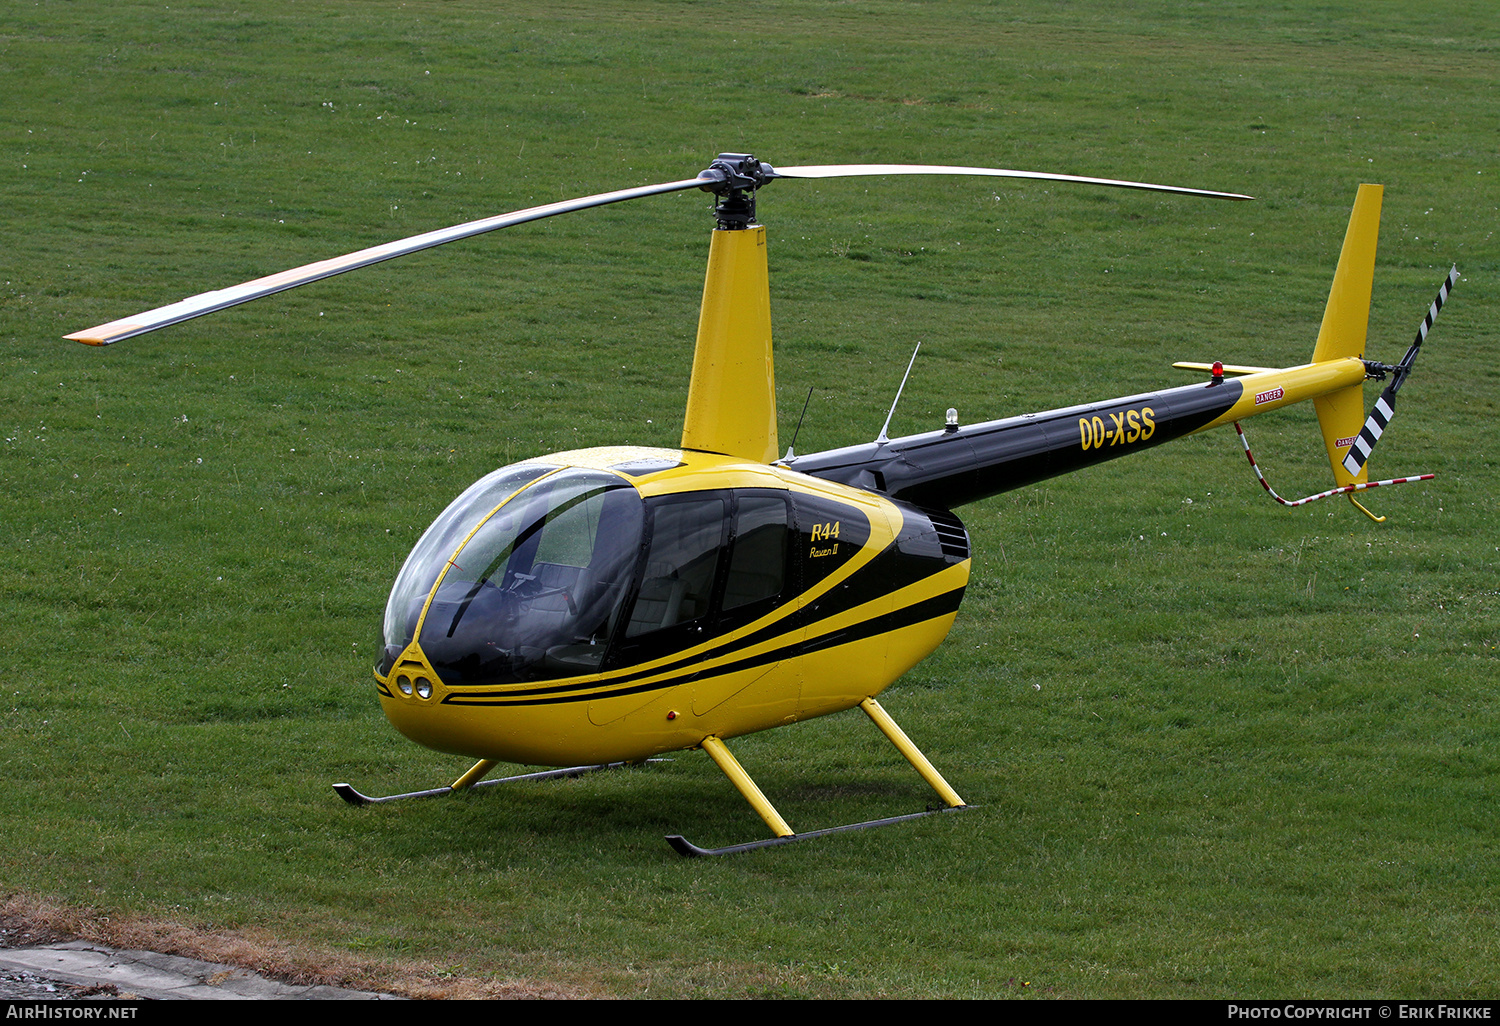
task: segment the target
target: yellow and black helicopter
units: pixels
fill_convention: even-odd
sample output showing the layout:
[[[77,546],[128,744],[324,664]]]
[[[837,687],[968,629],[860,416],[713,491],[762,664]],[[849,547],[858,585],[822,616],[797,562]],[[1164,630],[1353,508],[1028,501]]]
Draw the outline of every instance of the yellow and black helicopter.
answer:
[[[372,799],[341,783],[337,791],[354,805],[441,794],[508,781],[574,775],[689,748],[705,750],[770,827],[775,837],[712,850],[668,837],[683,855],[725,854],[968,807],[877,701],[876,695],[937,648],[954,622],[971,571],[969,537],[954,507],[1311,398],[1337,485],[1315,499],[1405,481],[1369,482],[1365,463],[1426,334],[1458,275],[1451,274],[1400,365],[1363,360],[1382,187],[1360,186],[1311,362],[1285,369],[1178,363],[1213,373],[1203,383],[963,426],[951,409],[944,429],[829,451],[779,457],[765,231],[756,219],[756,193],[773,180],[880,175],[974,175],[1056,181],[1240,200],[1247,196],[1135,182],[987,168],[916,165],[840,165],[775,168],[747,154],[722,154],[694,178],[600,194],[521,210],[381,245],[212,292],[66,336],[100,346],[349,270],[492,230],[625,200],[697,188],[716,194],[715,219],[680,448],[606,447],[545,455],[494,471],[460,494],[423,534],[392,587],[384,619],[384,651],[374,674],[383,711],[400,732],[427,747],[480,760],[448,787]],[[799,834],[791,829],[728,750],[727,739],[859,706],[938,793],[943,804],[927,811]],[[500,761],[565,768],[482,782]],[[1362,382],[1393,378],[1367,419]]]

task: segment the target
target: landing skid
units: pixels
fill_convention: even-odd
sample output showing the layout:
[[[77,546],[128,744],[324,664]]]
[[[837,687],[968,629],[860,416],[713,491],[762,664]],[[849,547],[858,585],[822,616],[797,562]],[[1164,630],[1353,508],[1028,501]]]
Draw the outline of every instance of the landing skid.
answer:
[[[407,799],[446,796],[461,791],[509,783],[578,777],[589,773],[623,767],[631,763],[618,762],[562,768],[481,781],[476,779],[493,766],[494,762],[481,762],[452,785],[433,789],[377,797],[364,795],[348,783],[337,783],[332,785],[337,794],[351,805],[360,806],[390,802]],[[663,760],[649,759],[645,762],[655,762]]]
[[[946,807],[929,809],[924,812],[856,823],[798,834],[793,831],[734,757],[720,737],[709,735],[698,746],[708,754],[776,836],[772,838],[707,850],[693,844],[680,835],[670,835],[665,839],[678,854],[687,857],[728,855],[805,840],[848,831],[885,826],[943,812],[960,811],[970,808],[959,796],[874,698],[870,697],[860,703],[860,707],[946,803]]]
[[[885,826],[944,813],[966,811],[975,806],[961,805],[956,807],[933,808],[922,812],[838,826],[814,831],[771,838],[717,848],[704,848],[697,846],[680,835],[668,835],[665,840],[680,855],[687,857],[703,857],[729,855],[811,839],[838,833]]]

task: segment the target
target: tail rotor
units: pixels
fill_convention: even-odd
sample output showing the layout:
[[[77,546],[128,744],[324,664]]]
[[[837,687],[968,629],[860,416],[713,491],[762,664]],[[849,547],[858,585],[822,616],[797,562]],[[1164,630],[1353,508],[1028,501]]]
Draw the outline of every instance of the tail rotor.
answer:
[[[1270,486],[1252,453],[1243,429],[1237,421],[1235,426],[1247,459],[1264,489],[1273,499],[1284,506],[1296,507],[1338,494],[1346,494],[1351,503],[1377,523],[1386,518],[1374,514],[1355,498],[1355,492],[1384,486],[1430,480],[1434,474],[1415,475],[1372,482],[1366,480],[1366,465],[1373,449],[1394,415],[1395,397],[1410,372],[1421,346],[1459,277],[1455,265],[1441,287],[1417,333],[1416,338],[1399,364],[1391,365],[1365,360],[1366,378],[1391,381],[1377,400],[1362,428],[1352,440],[1337,437],[1342,423],[1351,426],[1359,407],[1351,407],[1358,399],[1358,383],[1334,395],[1319,398],[1319,420],[1330,452],[1347,445],[1349,450],[1341,462],[1333,461],[1333,468],[1341,483],[1336,487],[1298,499],[1285,499]],[[1363,330],[1354,335],[1344,330],[1343,335],[1356,339],[1362,349]],[[1367,249],[1373,258],[1372,243]],[[1346,319],[1348,312],[1338,311]],[[1336,284],[1335,297],[1340,293]]]
[[[1383,380],[1389,373],[1391,381],[1374,405],[1364,425],[1342,463],[1351,475],[1358,475],[1365,465],[1372,451],[1394,414],[1396,395],[1411,370],[1421,346],[1459,277],[1459,273],[1455,265],[1445,280],[1418,330],[1414,341],[1399,364],[1392,366],[1367,362],[1367,366],[1378,380]]]

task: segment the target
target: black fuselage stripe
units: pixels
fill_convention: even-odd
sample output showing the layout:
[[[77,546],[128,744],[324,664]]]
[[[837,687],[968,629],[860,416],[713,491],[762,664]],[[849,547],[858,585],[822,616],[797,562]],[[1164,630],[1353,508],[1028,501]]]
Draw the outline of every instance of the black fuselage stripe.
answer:
[[[701,670],[643,684],[581,694],[556,694],[544,697],[531,697],[536,693],[480,697],[472,693],[454,692],[444,697],[443,704],[470,706],[523,706],[585,702],[671,688],[698,680],[710,679],[863,640],[957,612],[965,589],[961,587],[926,600],[799,642],[705,670]]]

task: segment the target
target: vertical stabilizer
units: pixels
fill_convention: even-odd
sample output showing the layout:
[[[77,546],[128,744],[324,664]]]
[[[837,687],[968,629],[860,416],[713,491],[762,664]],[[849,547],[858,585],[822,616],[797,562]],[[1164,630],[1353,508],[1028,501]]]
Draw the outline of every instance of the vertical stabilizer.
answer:
[[[777,458],[777,431],[765,227],[756,225],[740,230],[717,229],[713,232],[681,444],[686,449],[724,454],[769,464]]]
[[[1352,357],[1364,357],[1383,189],[1381,185],[1363,184],[1359,188],[1311,362],[1316,363]],[[1336,484],[1341,485],[1366,481],[1367,471],[1362,466],[1358,474],[1351,474],[1343,462],[1365,419],[1362,382],[1313,400]]]

